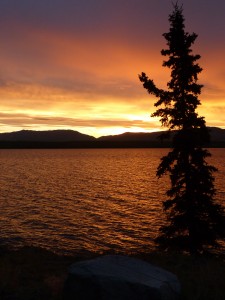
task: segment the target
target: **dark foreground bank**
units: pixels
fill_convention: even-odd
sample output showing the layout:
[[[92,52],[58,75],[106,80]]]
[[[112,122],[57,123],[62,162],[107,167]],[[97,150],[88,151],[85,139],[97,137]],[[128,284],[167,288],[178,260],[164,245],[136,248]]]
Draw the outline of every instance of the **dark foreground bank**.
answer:
[[[0,299],[3,300],[40,300],[51,300],[62,299],[63,286],[67,275],[67,270],[70,265],[77,261],[96,257],[97,253],[81,253],[74,256],[60,256],[46,250],[37,248],[27,247],[17,250],[11,250],[4,248],[0,248]],[[207,257],[193,258],[185,255],[165,254],[157,253],[153,252],[148,254],[136,254],[135,256],[156,265],[164,268],[176,274],[180,281],[182,286],[182,299],[185,300],[221,300],[225,299],[225,264],[224,257]]]

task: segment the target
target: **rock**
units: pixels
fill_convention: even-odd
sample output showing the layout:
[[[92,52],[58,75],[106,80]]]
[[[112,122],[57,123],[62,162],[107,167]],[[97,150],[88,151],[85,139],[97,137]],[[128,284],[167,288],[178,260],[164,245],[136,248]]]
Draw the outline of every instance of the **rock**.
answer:
[[[73,264],[70,268],[68,277],[65,283],[63,299],[66,300],[174,300],[179,298],[180,292],[180,285],[177,277],[173,274],[161,268],[152,265],[141,260],[125,256],[117,255],[109,255],[90,260],[84,261]]]

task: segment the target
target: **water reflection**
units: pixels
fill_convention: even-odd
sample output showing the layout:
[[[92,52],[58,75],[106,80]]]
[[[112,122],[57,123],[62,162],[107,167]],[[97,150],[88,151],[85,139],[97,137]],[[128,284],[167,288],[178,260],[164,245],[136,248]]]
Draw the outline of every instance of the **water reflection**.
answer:
[[[168,182],[165,178],[158,180],[154,175],[160,159],[168,150],[164,149],[110,149],[94,150],[74,149],[76,150],[1,150],[0,162],[2,171],[0,182],[1,186],[0,201],[0,208],[1,242],[16,245],[28,245],[41,246],[59,252],[75,252],[83,249],[91,251],[101,251],[113,249],[120,252],[135,251],[152,248],[154,246],[152,241],[163,221],[161,204]],[[224,191],[223,179],[225,175],[225,166],[223,149],[213,149],[212,163],[221,170],[215,179],[218,190],[217,196],[219,200],[224,199]]]

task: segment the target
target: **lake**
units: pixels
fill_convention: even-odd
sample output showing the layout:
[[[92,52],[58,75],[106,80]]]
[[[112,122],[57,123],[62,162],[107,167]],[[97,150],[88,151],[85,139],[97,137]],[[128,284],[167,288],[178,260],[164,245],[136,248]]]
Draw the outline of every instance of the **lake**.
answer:
[[[45,248],[61,254],[70,254],[85,251],[92,251],[100,253],[113,250],[121,253],[143,251],[148,251],[154,248],[153,238],[157,235],[158,228],[166,221],[162,209],[162,201],[168,185],[168,178],[157,179],[155,173],[161,157],[167,153],[170,149],[43,149],[25,150],[11,149],[9,150],[0,150],[0,164],[1,168],[0,185],[0,244],[5,244],[13,247],[28,246],[36,246]],[[224,149],[209,149],[213,155],[210,162],[220,170],[216,173],[217,201],[225,204],[225,154]]]

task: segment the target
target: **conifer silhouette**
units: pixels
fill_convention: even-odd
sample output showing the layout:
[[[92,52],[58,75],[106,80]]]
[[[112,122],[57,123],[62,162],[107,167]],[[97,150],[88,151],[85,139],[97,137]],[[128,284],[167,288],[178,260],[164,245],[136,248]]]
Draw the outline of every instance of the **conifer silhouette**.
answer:
[[[174,130],[173,143],[173,148],[167,155],[163,157],[157,171],[157,176],[160,177],[165,174],[169,174],[170,180],[170,187],[166,194],[168,198],[162,203],[167,216],[168,221],[166,225],[161,227],[159,235],[156,240],[159,246],[165,250],[172,249],[187,251],[192,254],[201,253],[205,250],[218,245],[218,240],[224,237],[225,231],[225,218],[222,206],[214,201],[215,192],[213,175],[216,170],[214,166],[209,165],[206,160],[211,154],[207,149],[203,149],[204,145],[209,141],[209,133],[206,126],[204,118],[199,116],[196,110],[201,101],[197,98],[201,93],[202,85],[198,84],[198,74],[203,70],[196,61],[200,59],[200,55],[193,55],[191,47],[198,36],[194,33],[190,34],[185,31],[185,20],[183,14],[183,8],[176,3],[173,12],[169,16],[170,27],[169,32],[162,34],[166,40],[168,48],[161,51],[162,55],[169,58],[163,62],[163,66],[167,67],[171,69],[171,79],[167,84],[169,90],[165,90],[157,88],[153,81],[147,77],[145,73],[139,75],[140,80],[147,91],[157,97],[158,101],[154,105],[158,108],[151,116],[160,117],[161,125],[168,128],[168,132]]]

